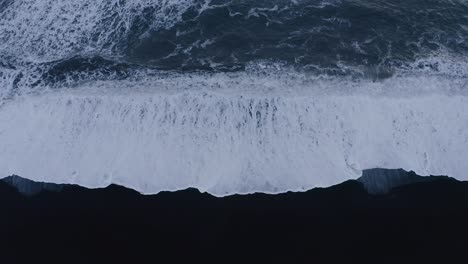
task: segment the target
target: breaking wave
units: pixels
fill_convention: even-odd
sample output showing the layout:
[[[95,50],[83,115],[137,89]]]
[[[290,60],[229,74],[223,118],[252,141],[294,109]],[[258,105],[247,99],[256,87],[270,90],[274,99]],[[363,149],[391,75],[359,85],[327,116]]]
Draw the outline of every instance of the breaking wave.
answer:
[[[412,170],[421,175],[447,175],[466,180],[468,149],[468,5],[463,1],[422,1],[407,3],[399,1],[288,1],[210,0],[112,1],[20,1],[2,0],[0,4],[0,170],[1,176],[16,175],[47,182],[78,183],[92,188],[117,183],[148,193],[192,187],[218,195],[238,193],[298,191],[320,186],[327,186],[361,176],[362,170],[379,167]]]

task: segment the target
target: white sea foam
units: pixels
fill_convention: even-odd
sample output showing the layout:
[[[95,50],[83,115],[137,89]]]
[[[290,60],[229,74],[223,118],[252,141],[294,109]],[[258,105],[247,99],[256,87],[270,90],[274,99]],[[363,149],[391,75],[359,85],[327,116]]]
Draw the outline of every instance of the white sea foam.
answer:
[[[108,54],[119,55],[120,42],[126,40],[131,32],[136,29],[131,27],[137,18],[149,25],[137,34],[143,35],[147,30],[165,27],[169,27],[179,20],[182,13],[193,4],[194,0],[163,0],[159,1],[147,0],[133,0],[129,1],[115,0],[86,0],[82,1],[68,0],[55,1],[51,0],[43,1],[25,0],[14,1],[4,10],[0,14],[0,50],[18,56],[22,56],[25,60],[42,62],[70,57],[76,54],[99,52],[101,54]]]
[[[220,196],[236,193],[300,191],[319,186],[328,186],[360,176],[363,169],[379,167],[412,170],[421,175],[448,175],[466,181],[468,168],[468,99],[462,87],[465,79],[440,76],[396,77],[380,82],[331,80],[316,80],[310,81],[289,75],[251,76],[247,73],[221,74],[185,74],[129,81],[106,81],[84,83],[73,89],[63,89],[35,94],[25,94],[7,102],[0,109],[0,177],[15,174],[38,181],[61,183],[75,183],[89,187],[102,187],[114,182],[147,193],[193,187]]]
[[[130,39],[144,38],[152,30],[172,27],[189,7],[201,12],[224,5],[212,5],[212,1],[182,0],[114,0],[52,1],[17,0],[0,3],[0,177],[15,174],[35,180],[60,183],[78,183],[92,188],[117,183],[147,193],[195,187],[219,196],[235,193],[272,192],[309,189],[318,186],[327,186],[360,176],[363,169],[379,167],[413,170],[422,175],[443,174],[464,180],[468,166],[468,59],[441,47],[436,53],[421,55],[416,62],[402,65],[381,76],[392,78],[373,82],[369,80],[350,80],[356,78],[377,79],[380,68],[372,69],[357,65],[337,65],[342,69],[348,69],[353,77],[314,76],[289,70],[284,65],[256,61],[247,66],[245,72],[229,73],[162,73],[153,69],[129,68],[127,80],[102,81],[120,77],[107,72],[82,72],[65,69],[62,77],[54,81],[53,60],[61,61],[76,55],[85,58],[97,55],[118,61]],[[268,9],[251,7],[250,15],[268,14],[279,9],[273,3]],[[321,7],[341,1],[319,1],[317,7]],[[334,21],[347,25],[346,20]],[[206,41],[195,45],[210,45]]]

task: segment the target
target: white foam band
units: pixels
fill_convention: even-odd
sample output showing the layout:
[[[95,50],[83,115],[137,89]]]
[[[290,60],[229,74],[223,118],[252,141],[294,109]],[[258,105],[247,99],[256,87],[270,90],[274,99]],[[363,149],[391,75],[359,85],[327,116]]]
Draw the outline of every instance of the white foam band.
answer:
[[[175,190],[193,187],[220,196],[236,193],[300,191],[319,186],[328,186],[359,177],[365,168],[401,168],[414,171],[421,175],[449,175],[461,180],[467,180],[468,162],[468,97],[461,94],[435,93],[420,93],[414,96],[369,95],[365,93],[288,95],[278,93],[248,94],[231,88],[229,93],[205,89],[143,92],[129,89],[110,93],[101,87],[96,94],[85,89],[70,91],[65,90],[37,95],[26,95],[8,102],[0,108],[0,176],[18,175],[39,181],[62,183],[75,183],[88,187],[102,187],[114,182],[147,193],[155,193],[165,190]]]
[[[41,62],[51,60],[60,59],[78,54],[99,52],[103,54],[115,54],[118,45],[117,40],[126,38],[132,29],[132,22],[146,13],[153,14],[148,18],[151,22],[147,30],[169,27],[179,20],[182,13],[193,5],[193,0],[133,0],[129,1],[109,0],[85,0],[81,1],[69,0],[45,0],[41,1],[27,0],[14,1],[0,16],[0,51],[23,56],[25,60]]]

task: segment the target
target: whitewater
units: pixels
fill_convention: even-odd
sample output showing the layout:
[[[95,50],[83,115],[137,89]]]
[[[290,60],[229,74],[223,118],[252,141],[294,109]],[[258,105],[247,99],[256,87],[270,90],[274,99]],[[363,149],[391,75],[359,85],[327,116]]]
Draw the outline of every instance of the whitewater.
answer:
[[[439,28],[430,23],[431,35],[427,35],[426,28],[415,29],[417,36],[403,45],[397,34],[390,42],[379,34],[375,36],[352,34],[357,39],[339,44],[335,50],[329,52],[312,40],[335,42],[328,28],[341,37],[356,25],[354,18],[343,10],[376,10],[398,16],[407,14],[387,11],[394,6],[384,4],[379,8],[356,1],[317,1],[304,7],[304,1],[275,1],[271,3],[244,1],[9,1],[0,1],[0,151],[0,178],[15,175],[42,182],[78,184],[90,188],[105,187],[114,182],[146,194],[185,189],[191,187],[219,196],[259,192],[270,193],[308,190],[315,187],[325,187],[361,177],[363,170],[377,168],[413,170],[420,175],[445,175],[468,181],[468,60],[466,39],[468,35],[467,17],[459,18],[467,6],[462,2],[452,1],[455,20],[450,37],[442,35],[432,38]],[[237,37],[207,33],[212,22],[202,16],[216,12],[210,19],[229,19],[232,31],[246,28],[246,21],[251,21],[253,33],[279,25],[270,41],[283,43],[267,47],[262,39],[247,39],[248,45],[236,47]],[[287,31],[284,27],[288,22],[312,15],[298,12],[308,7],[316,17],[338,11],[340,17],[322,19],[322,24]],[[299,34],[319,34],[297,46]],[[186,26],[190,25],[201,30],[190,37]],[[270,54],[287,54],[278,59]]]

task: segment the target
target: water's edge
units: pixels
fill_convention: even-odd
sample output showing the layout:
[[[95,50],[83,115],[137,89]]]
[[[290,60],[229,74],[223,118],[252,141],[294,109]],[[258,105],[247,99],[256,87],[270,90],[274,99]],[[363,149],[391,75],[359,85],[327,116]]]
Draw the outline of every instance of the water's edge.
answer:
[[[358,186],[364,190],[370,195],[387,195],[393,191],[393,189],[403,187],[414,184],[431,182],[436,181],[447,181],[460,182],[452,178],[445,176],[420,176],[412,171],[408,172],[401,169],[371,169],[369,170],[364,170],[362,176],[356,180],[349,180],[345,182],[325,188],[314,188],[304,192],[308,192],[320,189],[325,190],[332,189],[344,184],[352,184]],[[94,188],[89,188],[75,184],[60,184],[45,182],[39,182],[31,180],[15,175],[2,178],[0,182],[15,188],[19,193],[27,197],[32,197],[40,194],[43,192],[60,192],[72,189],[77,189],[84,192]],[[98,190],[120,188],[126,189],[130,192],[136,190],[115,184],[111,184],[106,187],[96,189]],[[198,193],[203,193],[195,188],[188,188],[177,191],[164,191],[159,193],[176,192],[192,192],[191,189]],[[269,195],[274,195],[269,193],[256,192],[254,193],[242,196]],[[291,194],[298,193],[289,191],[277,194],[283,194],[287,193]],[[158,196],[156,194],[147,196]],[[210,193],[205,194],[212,196]],[[143,192],[139,194],[145,195]]]
[[[245,259],[287,263],[292,260],[297,263],[307,260],[324,260],[328,262],[337,259],[349,261],[382,259],[391,263],[403,259],[417,263],[427,260],[443,262],[451,258],[464,259],[468,233],[468,182],[462,182],[446,177],[421,177],[401,171],[394,171],[376,181],[368,177],[364,181],[370,186],[387,178],[395,179],[400,185],[404,179],[410,181],[385,193],[369,194],[360,181],[352,180],[327,188],[317,188],[304,192],[291,192],[273,195],[264,194],[236,195],[217,197],[192,189],[173,192],[162,192],[156,195],[142,195],[133,190],[114,185],[98,189],[88,189],[74,185],[49,185],[42,183],[35,183],[16,177],[6,179],[24,191],[31,191],[38,186],[46,189],[32,196],[25,196],[5,181],[0,181],[0,229],[2,260],[8,263],[30,263],[29,259],[35,260],[49,250],[53,250],[53,257],[60,260],[73,258],[70,263],[80,263],[137,262],[152,259],[189,260],[225,259],[228,255],[230,260],[241,262]]]

